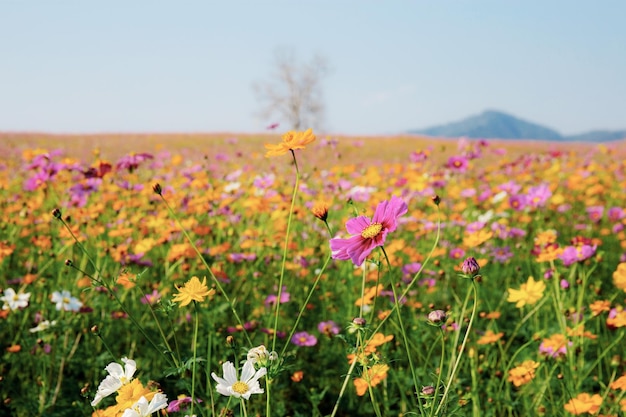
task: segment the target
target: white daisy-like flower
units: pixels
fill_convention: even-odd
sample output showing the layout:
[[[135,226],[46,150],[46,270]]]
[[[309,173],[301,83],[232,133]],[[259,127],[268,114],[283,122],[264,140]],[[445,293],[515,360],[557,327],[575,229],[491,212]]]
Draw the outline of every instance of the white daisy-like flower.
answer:
[[[56,304],[56,309],[60,310],[77,312],[83,304],[77,298],[72,296],[70,292],[66,290],[60,291],[62,292],[57,291],[53,292],[51,297],[51,301]]]
[[[125,365],[123,369],[119,363],[113,362],[106,366],[105,370],[109,373],[99,386],[95,397],[91,404],[93,406],[97,405],[103,398],[115,392],[124,385],[125,385],[132,381],[136,368],[136,362],[131,359],[124,358],[121,358]]]
[[[12,288],[8,288],[4,291],[4,295],[0,299],[4,303],[2,309],[3,310],[12,310],[12,311],[27,307],[30,297],[30,293],[16,293]]]
[[[214,373],[211,374],[212,378],[218,383],[216,388],[219,393],[225,396],[234,396],[236,399],[241,397],[248,400],[252,394],[261,394],[265,391],[260,388],[259,379],[267,373],[266,367],[261,368],[255,372],[253,361],[246,360],[243,366],[240,380],[237,378],[235,366],[230,361],[223,363],[223,372],[224,378],[220,378]]]
[[[122,415],[122,417],[149,417],[155,412],[164,408],[167,407],[167,396],[162,393],[156,393],[150,402],[143,396],[130,408],[126,409]]]
[[[269,365],[269,362],[276,360],[278,356],[275,351],[269,352],[263,344],[258,346],[250,349],[247,354],[247,360],[252,362],[253,365],[260,367],[265,367]]]
[[[41,320],[43,321],[39,322],[37,326],[29,329],[29,332],[33,333],[46,330],[55,325],[56,325],[56,320],[51,321],[47,320]]]

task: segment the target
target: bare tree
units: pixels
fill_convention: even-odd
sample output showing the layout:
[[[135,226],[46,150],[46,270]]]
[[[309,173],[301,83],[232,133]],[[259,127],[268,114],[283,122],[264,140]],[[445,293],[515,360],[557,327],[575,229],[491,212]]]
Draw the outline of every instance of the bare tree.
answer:
[[[297,61],[293,50],[278,50],[275,55],[273,72],[267,81],[253,83],[253,89],[261,105],[259,116],[267,120],[277,116],[283,121],[288,122],[295,131],[311,127],[319,129],[323,120],[325,106],[323,98],[322,81],[329,73],[329,69],[326,59],[318,55],[314,56],[309,62],[301,63]]]

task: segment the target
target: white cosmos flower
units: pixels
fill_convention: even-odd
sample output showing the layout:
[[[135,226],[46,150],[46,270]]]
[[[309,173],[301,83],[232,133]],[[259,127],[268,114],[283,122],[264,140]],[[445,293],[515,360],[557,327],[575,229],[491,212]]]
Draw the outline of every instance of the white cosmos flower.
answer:
[[[27,307],[30,296],[30,293],[16,293],[12,288],[8,288],[4,291],[4,295],[0,299],[4,303],[2,309],[3,310],[16,310]]]
[[[66,290],[60,291],[62,292],[57,291],[53,292],[51,297],[51,301],[56,304],[56,309],[58,310],[71,311],[75,312],[79,311],[82,304],[77,298],[72,296],[70,292]]]
[[[252,394],[260,394],[264,392],[260,387],[258,380],[268,372],[264,367],[255,372],[254,366],[251,360],[246,360],[242,369],[241,378],[237,379],[235,367],[232,362],[228,361],[223,364],[223,372],[224,378],[220,378],[214,373],[211,374],[212,378],[218,383],[216,388],[219,393],[225,396],[233,396],[236,398],[244,397],[247,401]]]
[[[150,402],[143,396],[130,408],[126,409],[122,415],[122,417],[149,417],[155,412],[164,408],[167,407],[167,398],[165,394],[161,393],[156,393]]]
[[[115,392],[124,385],[130,382],[136,370],[136,362],[131,359],[124,358],[121,358],[125,365],[123,369],[119,363],[113,362],[106,366],[105,370],[109,373],[99,386],[95,397],[91,404],[93,406],[97,405],[103,398]]]
[[[56,320],[51,321],[47,320],[42,320],[44,321],[39,322],[37,326],[29,329],[29,332],[33,333],[46,330],[55,325],[56,325]]]

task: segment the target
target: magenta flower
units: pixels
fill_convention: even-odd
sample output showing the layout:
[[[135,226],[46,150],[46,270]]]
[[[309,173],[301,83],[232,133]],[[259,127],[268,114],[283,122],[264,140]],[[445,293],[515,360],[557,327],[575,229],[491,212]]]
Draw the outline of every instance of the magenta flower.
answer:
[[[136,169],[137,169],[142,162],[153,159],[152,155],[148,153],[134,153],[134,152],[120,158],[115,167],[119,170],[125,169],[132,173]]]
[[[317,338],[313,335],[306,333],[308,332],[302,331],[304,332],[299,332],[293,335],[291,342],[296,345],[299,346],[309,347],[317,345]]]
[[[595,223],[599,222],[602,218],[604,213],[604,206],[591,206],[586,208],[587,214],[588,214],[591,221]]]
[[[558,257],[562,260],[565,266],[569,266],[577,262],[581,262],[586,260],[590,258],[595,255],[597,247],[596,245],[590,245],[584,244],[580,246],[567,246]]]
[[[390,200],[379,203],[371,220],[365,216],[361,216],[351,219],[346,222],[346,229],[352,236],[346,239],[338,238],[334,238],[330,240],[330,247],[332,251],[332,258],[342,260],[351,259],[355,265],[360,266],[368,255],[372,252],[374,248],[384,245],[387,234],[394,231],[397,227],[397,219],[408,211],[408,206],[400,197],[392,196]]]
[[[529,188],[527,195],[527,202],[530,207],[535,208],[541,207],[545,206],[548,200],[552,196],[552,192],[547,184],[542,184],[537,186]]]
[[[318,324],[318,330],[319,332],[328,336],[331,337],[331,336],[339,334],[340,330],[339,326],[334,322],[334,321],[331,320],[327,321],[323,321]]]
[[[448,159],[446,166],[448,168],[455,172],[462,173],[466,172],[468,168],[469,163],[467,158],[463,156],[453,156]]]

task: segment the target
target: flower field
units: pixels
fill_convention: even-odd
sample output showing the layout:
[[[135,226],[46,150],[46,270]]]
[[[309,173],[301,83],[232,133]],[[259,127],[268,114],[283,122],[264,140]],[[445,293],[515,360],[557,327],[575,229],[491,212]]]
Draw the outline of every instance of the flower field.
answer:
[[[366,138],[326,137],[308,131],[258,136],[181,135],[65,137],[4,134],[0,136],[0,188],[3,220],[0,235],[0,355],[0,415],[23,416],[430,416],[623,416],[626,409],[626,143],[587,144],[444,140],[410,137]]]

